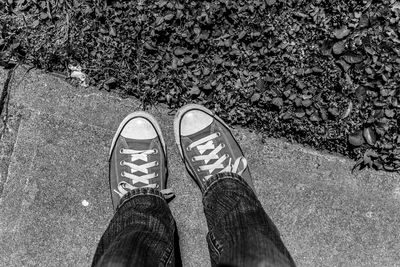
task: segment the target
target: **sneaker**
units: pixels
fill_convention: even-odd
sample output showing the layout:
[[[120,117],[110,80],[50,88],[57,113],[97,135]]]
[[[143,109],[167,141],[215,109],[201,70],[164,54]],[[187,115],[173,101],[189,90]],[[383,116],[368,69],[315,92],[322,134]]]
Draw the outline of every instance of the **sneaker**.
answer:
[[[252,189],[254,188],[250,172],[247,165],[247,161],[239,145],[233,136],[228,126],[219,117],[215,115],[208,109],[199,105],[191,104],[185,106],[178,111],[175,117],[174,124],[175,139],[187,170],[199,186],[204,193],[206,181],[216,174],[224,172],[232,172],[242,176]]]
[[[114,209],[118,206],[121,198],[127,193],[132,190],[145,187],[156,188],[166,195],[171,192],[165,189],[167,176],[168,172],[167,167],[166,145],[160,128],[155,118],[146,112],[139,111],[129,114],[121,123],[112,141],[109,157],[109,177],[110,187]]]

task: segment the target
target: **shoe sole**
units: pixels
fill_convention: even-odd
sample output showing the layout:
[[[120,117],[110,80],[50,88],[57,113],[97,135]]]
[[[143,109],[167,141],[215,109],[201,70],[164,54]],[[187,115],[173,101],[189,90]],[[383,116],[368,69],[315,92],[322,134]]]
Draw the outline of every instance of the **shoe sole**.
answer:
[[[203,106],[196,104],[188,104],[178,110],[175,116],[174,121],[174,130],[175,140],[182,158],[184,161],[183,152],[181,147],[180,138],[180,123],[182,118],[184,114],[191,110],[200,110],[208,114],[214,118],[215,118],[220,122],[231,132],[231,131],[230,127],[220,118],[211,111]]]
[[[139,117],[141,117],[147,119],[153,126],[156,131],[161,142],[163,148],[166,161],[167,161],[167,155],[166,144],[163,136],[162,131],[156,119],[150,114],[146,112],[142,111],[136,111],[126,116],[120,124],[113,138],[109,153],[109,160],[111,160],[111,158],[112,152],[115,146],[115,144],[123,128],[128,122],[134,118]]]

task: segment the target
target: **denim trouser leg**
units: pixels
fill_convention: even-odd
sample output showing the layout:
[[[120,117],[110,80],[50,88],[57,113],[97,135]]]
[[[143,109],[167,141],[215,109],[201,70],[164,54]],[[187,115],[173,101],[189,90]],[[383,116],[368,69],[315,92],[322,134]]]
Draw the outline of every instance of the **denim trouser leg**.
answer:
[[[92,266],[174,266],[179,265],[180,259],[176,226],[170,210],[164,198],[160,192],[151,188],[140,188],[132,191],[128,193],[121,199],[121,203],[99,243],[93,259]]]
[[[221,173],[209,179],[203,198],[204,209],[209,229],[207,240],[210,252],[212,266],[296,266],[283,243],[275,226],[263,209],[255,194],[241,177],[232,173]],[[100,241],[93,260],[92,266],[181,266],[180,254],[176,226],[170,210],[165,200],[160,192],[154,189],[143,188],[131,191],[123,197],[113,219]]]
[[[211,258],[212,266],[295,266],[294,262],[282,241],[279,233],[276,227],[265,212],[261,204],[252,190],[241,177],[233,173],[221,173],[211,177],[207,184],[203,199],[204,209],[208,225],[209,231],[207,238]]]

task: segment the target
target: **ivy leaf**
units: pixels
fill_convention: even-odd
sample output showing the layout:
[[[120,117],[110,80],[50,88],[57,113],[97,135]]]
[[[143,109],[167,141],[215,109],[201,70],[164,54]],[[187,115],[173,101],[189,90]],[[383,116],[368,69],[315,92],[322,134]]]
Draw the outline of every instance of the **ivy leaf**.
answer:
[[[244,30],[240,32],[238,36],[238,40],[240,40],[245,37],[245,35],[248,33]]]
[[[194,96],[198,96],[201,92],[198,86],[193,86],[189,92],[190,95]]]
[[[164,17],[157,17],[155,22],[156,26],[157,26],[161,25],[164,21]]]
[[[175,15],[171,13],[172,14],[169,14],[165,16],[164,15],[164,20],[167,21],[169,21],[173,19]]]
[[[258,93],[254,93],[251,98],[251,102],[254,103],[258,101],[260,98],[262,96]]]
[[[363,132],[363,135],[368,144],[372,146],[376,143],[376,135],[374,131],[369,127],[367,128],[365,128]]]
[[[342,60],[337,60],[339,61],[336,61],[342,68],[344,72],[347,72],[351,66],[352,65],[347,64],[346,62]]]
[[[32,27],[35,28],[40,24],[40,21],[39,20],[35,20],[32,24]]]
[[[336,42],[333,46],[332,50],[334,54],[338,55],[342,54],[345,50],[345,47],[344,42],[340,41],[341,42]]]
[[[385,113],[386,117],[391,118],[393,118],[395,114],[396,113],[392,110],[385,110]]]
[[[364,140],[363,135],[361,130],[349,135],[348,140],[351,145],[357,147],[362,146],[360,145],[364,144]]]
[[[174,50],[174,54],[177,56],[181,56],[185,54],[186,52],[186,50],[182,49],[184,48],[179,47]]]
[[[363,57],[360,55],[350,53],[345,55],[344,54],[343,58],[347,63],[351,64],[355,64],[359,63],[363,61]]]
[[[147,42],[145,42],[143,46],[145,49],[150,50],[154,50],[156,49]]]
[[[115,36],[117,35],[115,29],[112,27],[110,27],[110,31],[109,32],[110,36],[116,37]]]
[[[343,119],[347,118],[350,114],[353,108],[353,103],[350,99],[348,106],[346,110],[342,116],[342,120]]]
[[[333,107],[334,108],[329,108],[328,111],[331,115],[335,117],[339,116],[339,112],[337,108]]]
[[[43,20],[47,19],[48,18],[48,14],[44,12],[43,11],[40,15],[40,19]]]
[[[208,91],[212,89],[212,87],[210,83],[208,83],[203,86],[203,90]]]
[[[272,101],[272,104],[278,107],[279,108],[281,108],[283,105],[283,99],[279,97],[276,98],[275,97]]]
[[[348,30],[346,26],[339,29],[338,29],[333,32],[334,36],[338,39],[342,39],[349,35],[350,34],[350,30]]]
[[[366,87],[362,86],[358,86],[356,90],[356,94],[355,92],[357,98],[360,103],[363,103],[366,97],[366,91],[367,91]]]

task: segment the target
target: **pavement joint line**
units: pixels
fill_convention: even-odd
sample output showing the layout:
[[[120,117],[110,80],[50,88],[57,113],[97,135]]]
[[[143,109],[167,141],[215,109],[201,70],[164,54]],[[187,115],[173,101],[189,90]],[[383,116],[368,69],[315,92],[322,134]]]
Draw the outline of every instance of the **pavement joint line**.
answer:
[[[14,73],[16,68],[12,68],[7,72],[7,76],[3,86],[3,89],[0,98],[0,109],[2,114],[4,108],[5,102],[9,94],[8,93],[10,86],[10,82],[12,78],[13,74]]]
[[[11,159],[14,153],[16,144],[18,139],[19,134],[18,134],[20,129],[22,117],[19,117],[18,124],[15,135],[15,139],[12,144],[12,146],[10,150],[9,155],[3,155],[2,154],[1,159],[8,159],[8,164],[7,162],[5,171],[6,175],[5,180],[0,182],[0,199],[3,195],[4,189],[4,185],[7,183],[8,179],[8,175],[10,164]]]
[[[0,136],[0,140],[1,140],[6,128],[7,128],[8,116],[8,109],[10,97],[11,89],[11,85],[14,81],[15,72],[20,65],[21,64],[17,64],[7,72],[7,77],[2,90],[0,98],[0,114],[3,124],[3,128],[1,129]],[[18,87],[21,82],[23,81],[26,76],[34,67],[29,67],[26,71],[15,87]]]
[[[11,81],[14,75],[15,71],[17,67],[14,67],[7,72],[7,77],[4,84],[1,94],[0,99],[0,113],[3,124],[3,128],[1,129],[0,136],[0,141],[2,138],[3,134],[4,134],[7,127],[8,113],[9,93]]]

